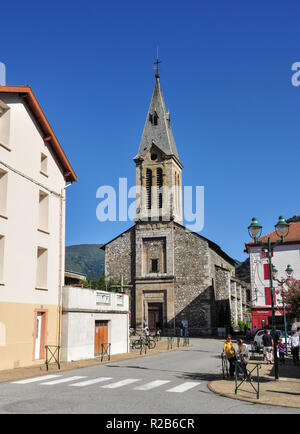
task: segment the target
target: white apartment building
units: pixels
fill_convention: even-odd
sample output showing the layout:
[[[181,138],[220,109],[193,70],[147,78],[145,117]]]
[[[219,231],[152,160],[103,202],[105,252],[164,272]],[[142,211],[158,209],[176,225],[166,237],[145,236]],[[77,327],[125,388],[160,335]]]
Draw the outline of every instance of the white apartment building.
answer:
[[[262,247],[251,242],[246,244],[246,248],[250,256],[250,269],[251,281],[252,303],[252,326],[259,329],[272,326],[272,320],[271,297],[269,275],[269,263],[267,254]],[[289,264],[294,271],[292,276],[296,279],[300,279],[300,222],[293,222],[289,224],[289,232],[285,238],[285,242],[276,246],[272,252],[272,264],[278,270],[277,279],[282,280],[287,277],[285,271]],[[278,293],[279,283],[276,281],[273,282],[274,290],[274,302],[276,322],[278,327],[283,327],[283,307],[281,297]],[[274,231],[258,239],[266,243],[269,236],[273,242],[278,240],[279,236]]]
[[[26,86],[0,86],[0,369],[7,369],[43,363],[45,358],[45,345],[59,345],[61,332],[61,307],[62,287],[64,283],[65,219],[65,192],[66,182],[71,183],[77,180],[76,176],[30,87]]]

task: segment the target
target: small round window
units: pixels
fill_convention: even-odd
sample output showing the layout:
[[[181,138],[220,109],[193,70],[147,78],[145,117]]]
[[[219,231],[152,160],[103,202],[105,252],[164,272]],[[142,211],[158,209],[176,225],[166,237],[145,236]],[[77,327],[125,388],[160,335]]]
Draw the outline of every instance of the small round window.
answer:
[[[151,153],[151,160],[153,161],[157,159],[157,154],[153,153],[152,155]]]

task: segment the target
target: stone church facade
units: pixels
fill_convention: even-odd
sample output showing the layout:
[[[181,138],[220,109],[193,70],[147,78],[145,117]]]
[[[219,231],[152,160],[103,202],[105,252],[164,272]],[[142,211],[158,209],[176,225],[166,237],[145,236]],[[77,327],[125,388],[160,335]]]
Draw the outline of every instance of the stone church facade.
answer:
[[[242,317],[246,307],[245,285],[241,282],[237,284],[244,290],[232,292],[238,281],[235,277],[235,261],[216,244],[200,235],[185,228],[182,224],[182,186],[181,175],[183,166],[180,161],[171,128],[170,115],[166,110],[160,86],[159,75],[156,73],[156,81],[138,153],[134,159],[136,166],[137,203],[135,225],[102,247],[105,251],[105,275],[107,279],[121,277],[131,288],[131,325],[139,333],[147,323],[151,331],[161,327],[165,334],[177,334],[182,321],[188,321],[189,335],[214,334],[218,327],[228,326]],[[244,303],[240,300],[244,292]]]

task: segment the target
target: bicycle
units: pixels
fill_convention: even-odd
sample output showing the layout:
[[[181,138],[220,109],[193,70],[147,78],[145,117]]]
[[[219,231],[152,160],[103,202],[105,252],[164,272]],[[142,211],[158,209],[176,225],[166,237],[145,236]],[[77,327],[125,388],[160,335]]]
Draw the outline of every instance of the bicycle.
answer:
[[[154,349],[156,346],[156,340],[152,337],[154,336],[146,336],[145,339],[145,345],[147,345],[149,349]]]
[[[135,349],[140,349],[144,346],[146,346],[150,349],[154,349],[156,345],[156,342],[152,336],[148,336],[144,337],[140,335],[138,339],[132,342],[132,348]]]
[[[143,347],[144,338],[140,335],[138,339],[134,340],[131,345],[132,349],[141,349],[142,345]]]

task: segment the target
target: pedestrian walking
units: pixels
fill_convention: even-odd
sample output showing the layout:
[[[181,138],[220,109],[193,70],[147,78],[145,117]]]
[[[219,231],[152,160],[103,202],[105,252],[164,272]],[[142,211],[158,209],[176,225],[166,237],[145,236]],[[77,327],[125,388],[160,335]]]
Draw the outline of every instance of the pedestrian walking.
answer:
[[[244,376],[245,379],[247,375],[247,366],[249,358],[249,353],[247,345],[244,343],[242,339],[237,339],[237,346],[236,357],[240,367]]]
[[[284,342],[283,338],[280,338],[278,345],[277,343],[277,348],[280,361],[280,364],[285,364],[285,358],[286,346]]]
[[[188,337],[189,335],[188,326],[185,326],[184,329],[184,337]]]
[[[265,331],[265,332],[262,338],[263,347],[264,359],[267,363],[268,364],[272,364],[272,351],[274,343],[273,344],[273,339],[270,333],[270,330]]]
[[[224,355],[225,354],[226,359],[229,363],[229,374],[232,379],[234,376],[235,367],[234,363],[236,362],[236,352],[233,345],[231,338],[231,335],[228,335],[226,341],[224,342],[222,354]]]
[[[146,325],[144,329],[144,333],[146,337],[149,337],[150,333],[149,327]]]
[[[294,330],[291,339],[291,352],[293,357],[293,361],[294,365],[298,365],[299,367],[299,336],[296,330]]]
[[[251,338],[251,332],[249,328],[247,326],[246,333],[246,342],[249,342]]]
[[[181,321],[180,328],[180,336],[183,337],[184,333],[184,327],[182,322]]]

